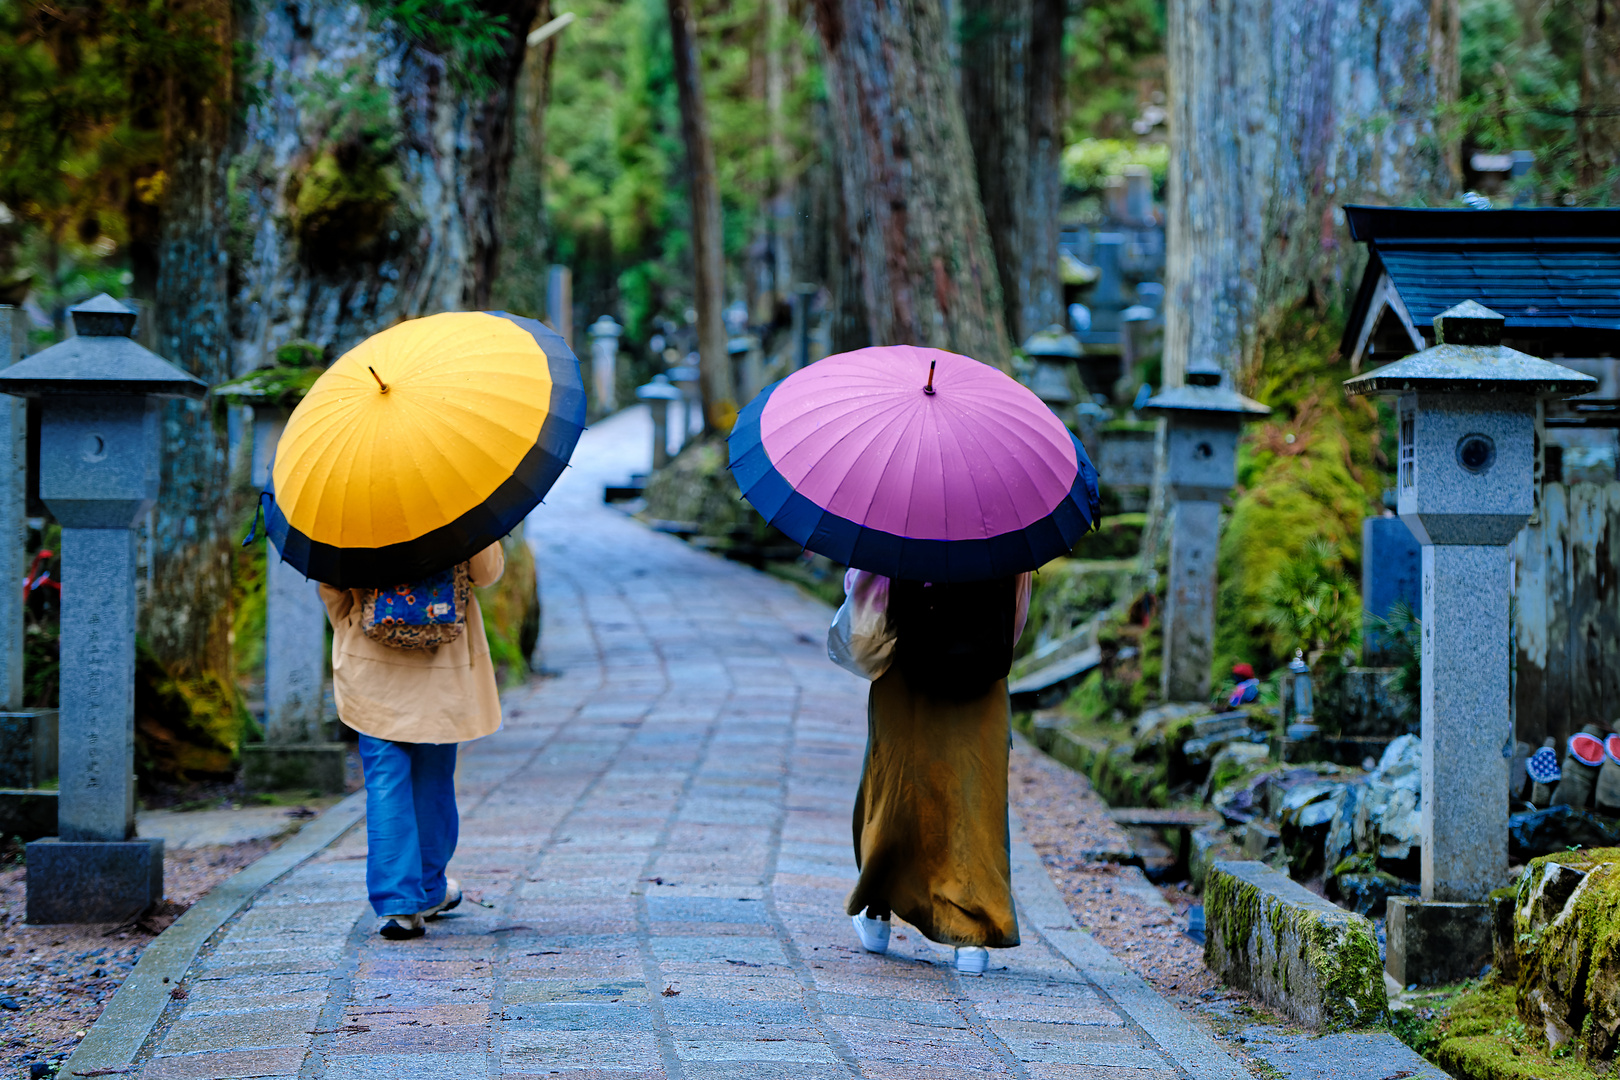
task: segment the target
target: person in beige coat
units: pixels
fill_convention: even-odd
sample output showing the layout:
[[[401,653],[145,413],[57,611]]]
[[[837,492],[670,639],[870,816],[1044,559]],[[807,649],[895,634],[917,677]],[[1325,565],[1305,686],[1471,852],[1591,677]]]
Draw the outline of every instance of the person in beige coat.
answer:
[[[335,699],[341,721],[357,732],[367,792],[367,888],[383,936],[395,939],[418,937],[425,932],[424,920],[457,906],[462,899],[459,884],[444,873],[458,839],[459,821],[453,788],[457,744],[498,731],[502,721],[498,687],[476,596],[466,606],[464,631],[453,641],[428,649],[395,648],[369,638],[361,627],[364,590],[340,590],[323,584],[319,588],[334,630],[332,662]],[[473,586],[494,585],[504,570],[504,553],[498,541],[474,556],[467,565]]]

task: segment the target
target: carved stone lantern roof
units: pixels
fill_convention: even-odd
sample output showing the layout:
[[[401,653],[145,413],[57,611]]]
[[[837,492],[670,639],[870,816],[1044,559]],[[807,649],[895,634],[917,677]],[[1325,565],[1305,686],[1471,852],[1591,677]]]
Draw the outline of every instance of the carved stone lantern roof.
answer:
[[[1471,299],[1452,307],[1434,318],[1437,344],[1401,360],[1347,380],[1343,385],[1347,394],[1422,392],[1429,393],[1512,393],[1548,397],[1589,393],[1597,388],[1597,379],[1502,345],[1505,317]]]
[[[204,383],[130,339],[138,313],[105,293],[69,309],[77,335],[52,346],[0,372],[0,392],[29,397],[65,395],[144,395],[152,397],[201,398],[207,389]]]
[[[1032,358],[1047,358],[1059,360],[1076,360],[1084,354],[1079,339],[1065,330],[1061,325],[1054,324],[1030,335],[1021,346],[1026,355]]]
[[[1269,415],[1270,408],[1220,384],[1223,378],[1218,370],[1205,367],[1195,367],[1187,371],[1185,385],[1163,389],[1144,404],[1141,411],[1192,421],[1200,414],[1207,414],[1212,421],[1221,413],[1239,421],[1252,416]]]

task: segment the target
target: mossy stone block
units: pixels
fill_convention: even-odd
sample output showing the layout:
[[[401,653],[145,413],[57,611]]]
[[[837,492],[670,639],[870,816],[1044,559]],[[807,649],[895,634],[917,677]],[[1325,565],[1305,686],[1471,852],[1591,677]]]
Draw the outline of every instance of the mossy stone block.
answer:
[[[1218,861],[1210,868],[1205,887],[1206,940],[1204,957],[1208,966],[1232,986],[1250,992],[1270,1006],[1312,1029],[1330,1031],[1387,1024],[1388,1002],[1374,929],[1366,918],[1336,907],[1261,862]]]
[[[1401,986],[1455,983],[1479,975],[1484,966],[1493,962],[1493,911],[1488,903],[1436,902],[1407,897],[1390,897],[1388,904],[1386,925],[1387,941],[1387,971]]]

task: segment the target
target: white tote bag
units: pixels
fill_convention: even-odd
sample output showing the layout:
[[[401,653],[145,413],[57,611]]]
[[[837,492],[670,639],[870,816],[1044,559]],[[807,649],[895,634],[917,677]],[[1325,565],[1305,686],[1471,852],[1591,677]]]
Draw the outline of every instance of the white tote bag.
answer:
[[[875,680],[887,671],[893,660],[895,637],[887,612],[890,580],[880,575],[851,570],[846,576],[846,598],[835,615],[828,633],[828,653],[831,660],[843,669],[869,680]]]

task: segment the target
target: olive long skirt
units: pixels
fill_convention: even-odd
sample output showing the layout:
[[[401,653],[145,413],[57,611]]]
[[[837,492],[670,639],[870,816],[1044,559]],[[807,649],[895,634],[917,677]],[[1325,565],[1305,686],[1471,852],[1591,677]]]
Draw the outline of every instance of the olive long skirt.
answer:
[[[871,684],[868,746],[853,815],[853,840],[859,878],[847,901],[847,913],[891,913],[916,927],[932,941],[958,946],[1014,947],[1020,943],[1011,891],[1008,813],[1009,705],[1005,679],[980,698],[961,703],[936,700],[913,691],[897,664]]]

